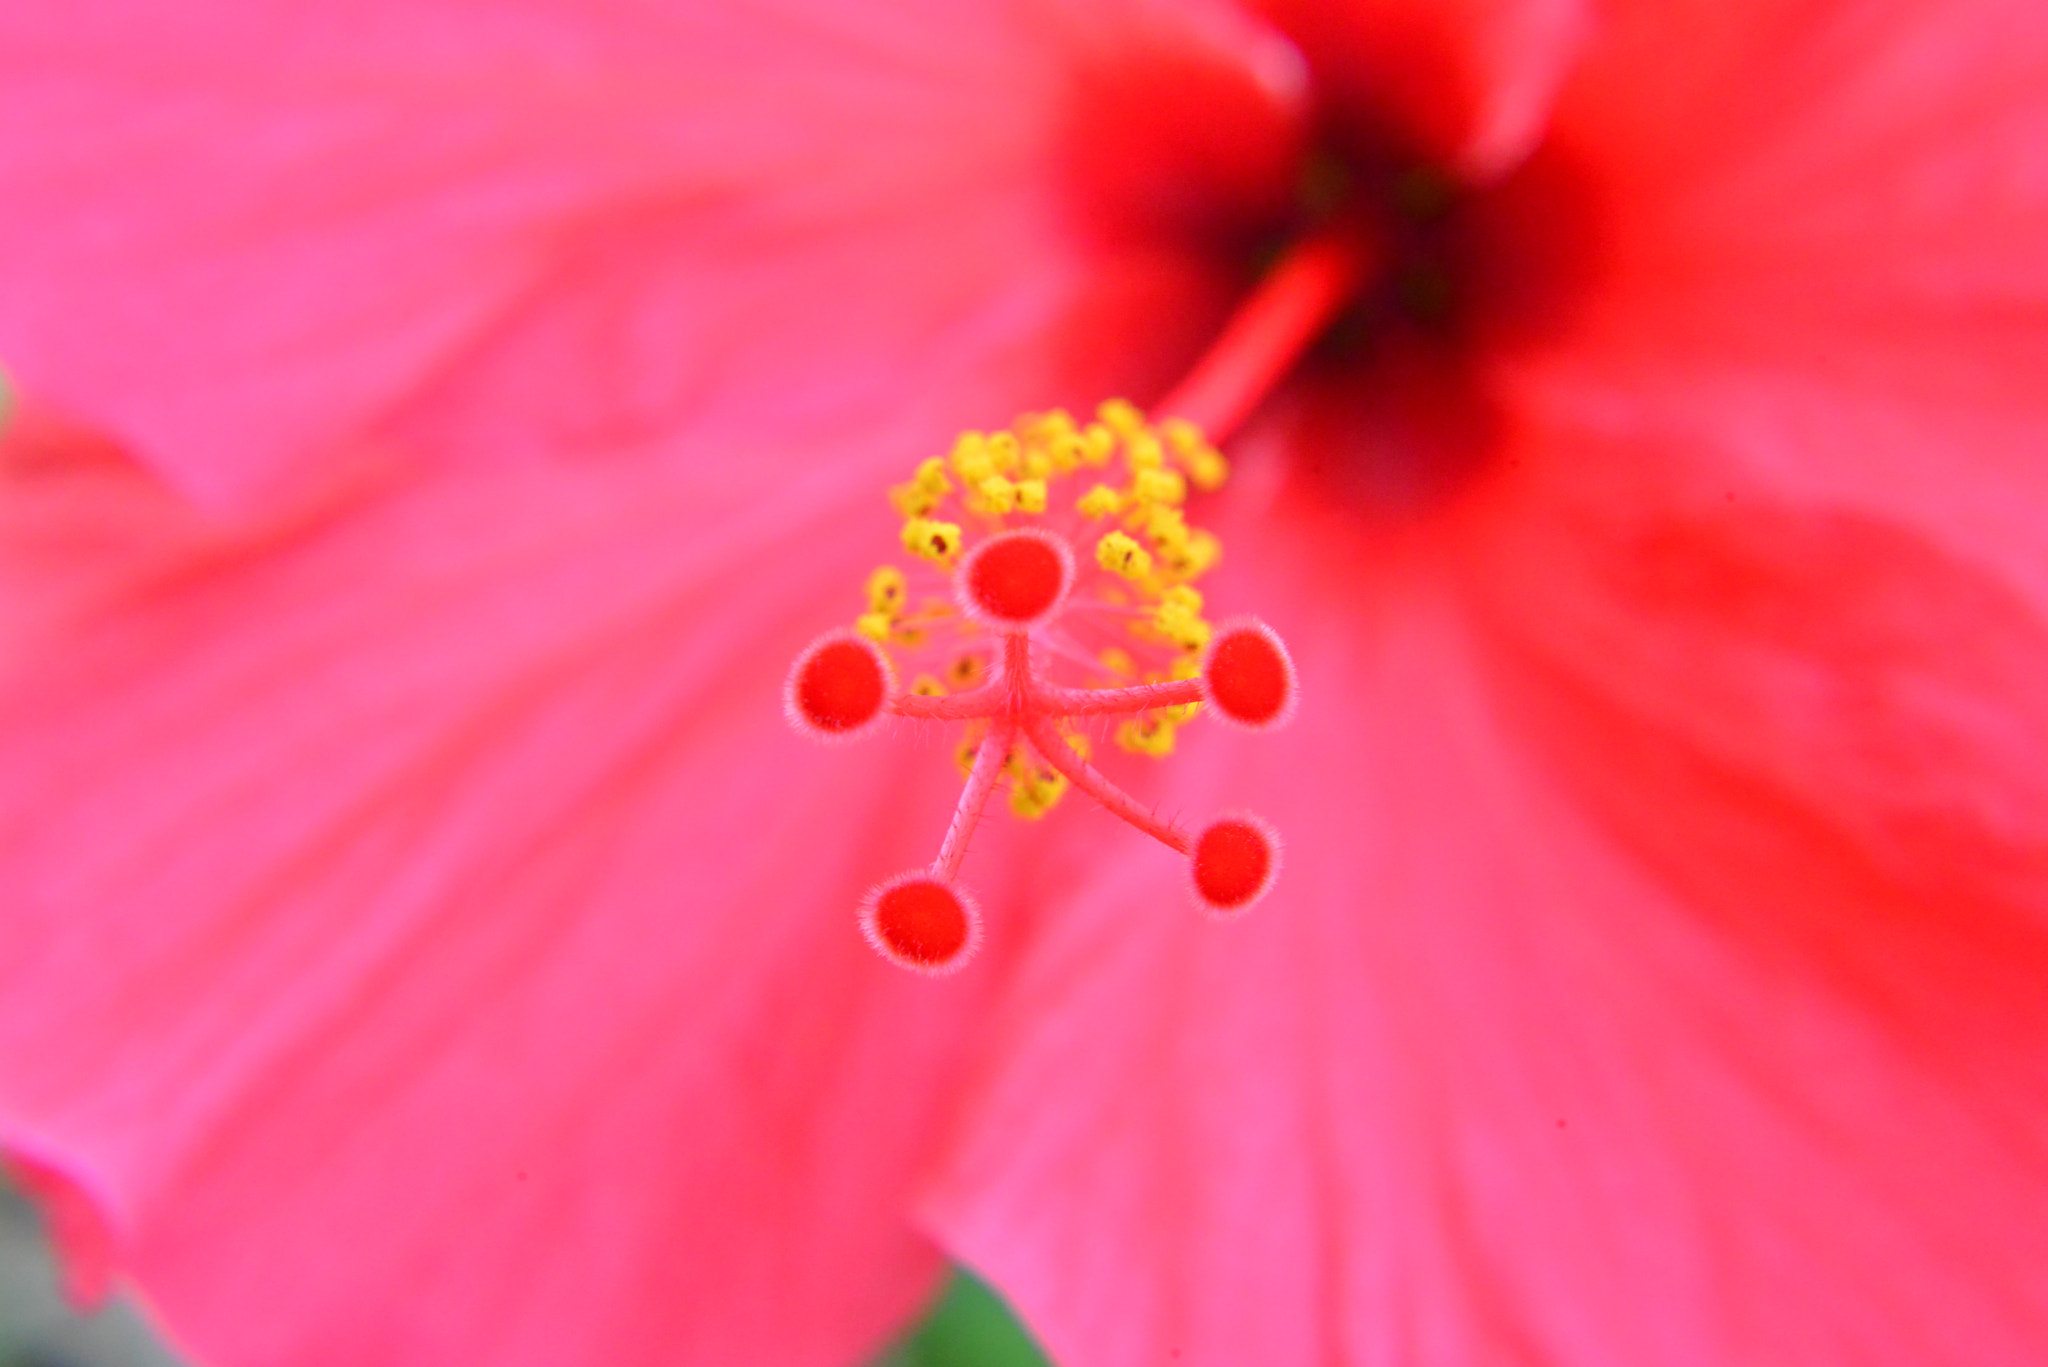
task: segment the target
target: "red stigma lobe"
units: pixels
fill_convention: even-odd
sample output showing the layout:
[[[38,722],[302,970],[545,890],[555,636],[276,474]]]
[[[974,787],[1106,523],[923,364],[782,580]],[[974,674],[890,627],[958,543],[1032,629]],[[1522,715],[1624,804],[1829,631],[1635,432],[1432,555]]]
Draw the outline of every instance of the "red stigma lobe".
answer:
[[[792,670],[786,693],[786,710],[799,731],[826,739],[847,739],[859,734],[882,716],[892,685],[886,657],[871,643],[849,633],[834,633],[818,640],[800,656]]]
[[[1073,557],[1063,542],[1039,530],[1029,529],[1001,533],[978,546],[963,563],[960,576],[963,608],[998,629],[1022,629],[1042,621],[1064,597],[1073,576]]]
[[[979,918],[971,900],[958,890],[926,874],[910,874],[888,881],[870,893],[862,908],[862,928],[873,947],[886,958],[900,966],[928,974],[943,975],[966,963],[979,937]]]
[[[1269,889],[1277,874],[1278,843],[1264,823],[1247,816],[1233,816],[1216,820],[1196,838],[1191,865],[1192,878],[1198,899],[1215,915],[1234,915],[1247,909]]]
[[[1285,720],[1292,711],[1297,689],[1292,663],[1278,637],[1261,623],[1249,619],[1221,627],[1211,645],[1203,670],[1204,696],[1223,718],[1249,729],[1267,729]]]

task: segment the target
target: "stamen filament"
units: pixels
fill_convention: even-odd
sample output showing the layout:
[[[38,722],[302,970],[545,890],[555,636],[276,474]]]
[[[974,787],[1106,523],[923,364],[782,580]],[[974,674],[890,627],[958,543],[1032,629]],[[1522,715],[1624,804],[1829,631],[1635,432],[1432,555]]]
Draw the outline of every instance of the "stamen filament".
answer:
[[[1234,433],[1381,266],[1381,245],[1355,223],[1341,222],[1292,244],[1239,309],[1183,381],[1154,407],[1158,414],[1190,420],[1219,445]]]
[[[1042,760],[1114,815],[1182,855],[1190,854],[1192,845],[1187,835],[1171,824],[1163,821],[1072,751],[1045,720],[1033,716],[1024,723],[1023,732]]]
[[[953,819],[938,855],[931,867],[933,876],[949,884],[955,879],[981,815],[1001,776],[1006,759],[1016,740],[1017,730],[1013,724],[1000,723],[991,727],[981,742],[973,768],[959,799]]]

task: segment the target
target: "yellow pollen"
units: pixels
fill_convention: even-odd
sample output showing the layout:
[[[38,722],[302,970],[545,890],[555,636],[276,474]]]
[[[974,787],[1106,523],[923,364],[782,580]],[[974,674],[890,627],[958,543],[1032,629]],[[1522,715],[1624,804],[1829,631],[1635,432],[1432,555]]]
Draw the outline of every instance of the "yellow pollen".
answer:
[[[1045,478],[1029,478],[1015,483],[1017,510],[1027,514],[1043,514],[1047,508],[1048,487]]]
[[[1100,421],[1119,435],[1128,436],[1146,431],[1148,425],[1143,414],[1135,405],[1124,399],[1114,398],[1105,401],[1098,406],[1097,416]]]
[[[1151,556],[1133,539],[1121,531],[1111,531],[1102,537],[1096,546],[1096,561],[1102,568],[1129,580],[1136,581],[1144,578],[1151,572],[1152,564]]]
[[[1134,476],[1133,496],[1141,501],[1158,504],[1179,505],[1187,496],[1186,479],[1176,471],[1152,468],[1140,468]]]
[[[1021,462],[1021,446],[1017,437],[1011,432],[995,432],[987,437],[987,451],[996,471],[1005,475],[1015,473]]]
[[[869,612],[885,614],[892,618],[900,615],[907,601],[907,581],[902,571],[894,566],[884,565],[873,571],[867,582],[866,589]]]
[[[989,447],[987,437],[979,432],[966,432],[958,438],[951,453],[950,460],[952,469],[970,488],[989,476],[999,473]]]
[[[1229,468],[1227,460],[1209,444],[1198,427],[1184,419],[1168,418],[1158,426],[1161,435],[1198,490],[1209,493],[1220,487],[1228,478]]]
[[[1131,468],[1138,472],[1157,470],[1164,465],[1164,452],[1159,440],[1148,431],[1125,435],[1126,459]]]
[[[1154,713],[1128,720],[1120,724],[1115,733],[1116,742],[1123,750],[1156,758],[1162,758],[1173,753],[1176,725],[1162,714]]]
[[[1082,449],[1081,457],[1084,464],[1099,467],[1107,464],[1114,454],[1116,446],[1115,433],[1103,423],[1092,423],[1081,433]]]
[[[1188,545],[1191,535],[1180,509],[1155,505],[1148,505],[1136,510],[1126,524],[1134,529],[1142,531],[1155,550],[1170,560]]]
[[[1169,550],[1162,548],[1162,557],[1168,570],[1181,580],[1192,580],[1211,570],[1221,557],[1221,543],[1213,534],[1201,529],[1188,531],[1186,541]]]
[[[1184,607],[1171,603],[1161,603],[1153,612],[1151,624],[1156,631],[1184,651],[1197,651],[1206,646],[1211,638],[1211,628],[1207,622]]]
[[[856,620],[856,631],[861,635],[878,643],[885,643],[890,639],[892,624],[891,618],[885,613],[870,612],[859,616]]]
[[[961,548],[961,528],[955,524],[928,520],[922,517],[912,517],[905,525],[902,532],[902,543],[907,550],[923,559],[943,565],[949,563]]]
[[[939,680],[927,673],[918,675],[911,685],[912,694],[925,697],[939,697],[947,695],[947,690]]]
[[[1123,496],[1106,484],[1096,484],[1076,504],[1077,510],[1085,516],[1095,520],[1113,515],[1123,508]]]
[[[906,518],[924,517],[937,508],[954,486],[945,473],[944,462],[936,457],[922,462],[912,480],[891,488],[890,497],[893,506]]]
[[[968,504],[972,511],[990,516],[1003,516],[1015,511],[1018,505],[1017,485],[1001,474],[989,474],[975,482]]]
[[[1129,679],[1135,677],[1137,668],[1132,656],[1125,650],[1115,647],[1108,647],[1101,651],[1098,657],[1100,664],[1113,676],[1119,679]]]

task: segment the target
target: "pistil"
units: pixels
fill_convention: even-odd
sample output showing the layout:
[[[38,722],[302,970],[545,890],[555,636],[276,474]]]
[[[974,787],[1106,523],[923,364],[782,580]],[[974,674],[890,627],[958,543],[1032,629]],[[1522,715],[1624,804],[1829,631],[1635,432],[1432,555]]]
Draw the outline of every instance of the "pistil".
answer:
[[[800,655],[784,691],[787,711],[800,732],[828,741],[866,736],[886,720],[967,724],[973,755],[955,812],[933,864],[882,883],[861,904],[861,927],[875,949],[900,966],[939,975],[964,965],[981,939],[980,910],[958,879],[970,840],[994,792],[1009,778],[1014,813],[1042,816],[1070,785],[1183,858],[1196,904],[1219,919],[1242,913],[1271,888],[1281,862],[1278,836],[1255,815],[1231,812],[1190,831],[1150,810],[1092,764],[1076,719],[1124,716],[1118,744],[1157,757],[1171,752],[1174,728],[1199,711],[1253,732],[1275,728],[1291,718],[1299,686],[1280,636],[1256,618],[1209,624],[1193,582],[1217,561],[1216,538],[1187,523],[1182,506],[1190,492],[1218,488],[1229,468],[1209,440],[1235,431],[1368,281],[1380,263],[1374,241],[1346,222],[1310,234],[1282,256],[1183,383],[1162,400],[1157,428],[1131,405],[1111,400],[1085,428],[1061,413],[1023,418],[1009,432],[964,434],[948,458],[929,459],[890,496],[906,519],[900,544],[944,579],[948,594],[913,604],[913,578],[886,564],[868,579],[869,610],[851,630],[827,633]],[[953,650],[951,662],[903,687],[889,647],[914,657]],[[1062,489],[1069,477],[1092,474],[1098,481],[1076,500]],[[1085,687],[1059,681],[1057,671],[1082,672]],[[1146,674],[1132,652],[1155,661]],[[1121,469],[1122,484],[1100,478]]]
[[[1361,224],[1345,218],[1295,242],[1279,258],[1180,384],[1154,406],[1158,414],[1192,421],[1212,442],[1225,443],[1384,266],[1382,244]]]

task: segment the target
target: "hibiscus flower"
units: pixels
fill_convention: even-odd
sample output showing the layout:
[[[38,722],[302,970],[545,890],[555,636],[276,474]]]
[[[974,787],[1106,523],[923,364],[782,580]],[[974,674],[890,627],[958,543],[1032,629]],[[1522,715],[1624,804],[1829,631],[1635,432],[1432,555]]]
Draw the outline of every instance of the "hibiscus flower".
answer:
[[[990,1276],[1063,1363],[2023,1363],[2048,1351],[2048,1067],[2048,651],[2040,374],[2048,371],[2048,25],[2021,3],[1522,3],[838,5],[265,4],[212,12],[144,0],[82,0],[0,16],[0,350],[32,399],[5,446],[0,797],[0,1136],[53,1213],[83,1290],[119,1275],[196,1358],[220,1363],[849,1362],[930,1294],[943,1250]],[[986,943],[941,983],[872,955],[853,923],[862,892],[927,858],[959,788],[948,745],[806,746],[779,715],[783,674],[808,639],[853,615],[894,534],[883,492],[963,429],[1172,389],[1289,241],[1340,218],[1374,244],[1374,270],[1227,444],[1235,478],[1197,510],[1225,546],[1214,606],[1268,619],[1294,650],[1302,706],[1276,735],[1190,730],[1172,760],[1125,773],[1140,800],[1199,813],[1246,805],[1287,834],[1285,879],[1228,926],[1191,914],[1162,852],[1074,802],[1034,825],[989,821],[970,857]]]

